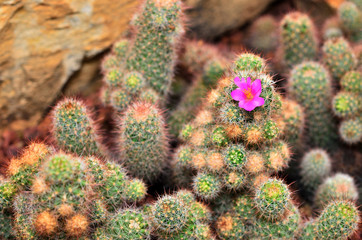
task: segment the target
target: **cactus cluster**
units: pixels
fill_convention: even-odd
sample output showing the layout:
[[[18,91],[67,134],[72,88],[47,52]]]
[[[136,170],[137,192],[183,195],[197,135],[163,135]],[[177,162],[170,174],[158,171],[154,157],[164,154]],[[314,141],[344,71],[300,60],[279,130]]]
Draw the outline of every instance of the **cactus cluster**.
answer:
[[[342,151],[344,145],[337,141],[337,120],[341,120],[339,134],[344,141],[350,144],[360,143],[362,137],[361,102],[362,80],[354,45],[360,35],[360,4],[348,0],[338,8],[338,18],[330,19],[324,26],[324,43],[320,53],[313,21],[305,13],[295,12],[287,14],[280,23],[280,47],[276,50],[276,20],[271,16],[262,17],[251,25],[246,42],[252,48],[275,57],[275,67],[288,77],[287,83],[276,83],[265,60],[256,54],[245,52],[238,54],[234,61],[228,64],[230,55],[209,44],[187,39],[182,47],[179,40],[183,32],[183,14],[180,0],[146,0],[132,21],[131,38],[118,41],[103,62],[104,83],[101,99],[107,106],[107,121],[100,123],[83,101],[72,98],[66,98],[57,103],[51,115],[53,128],[49,143],[32,142],[7,165],[6,178],[0,177],[0,239],[153,239],[176,240],[301,239],[349,239],[358,229],[360,222],[357,206],[358,192],[354,178],[346,173],[331,173],[336,150]],[[297,183],[289,187],[281,172],[288,167],[293,153],[296,159],[301,159]],[[320,214],[306,217],[304,209],[300,210],[296,199],[302,199]],[[171,85],[178,56],[181,80]],[[174,99],[166,104],[166,97],[172,89],[179,95],[180,101]],[[334,94],[334,80],[339,82],[338,92]],[[302,191],[293,191],[296,185],[302,186]],[[285,96],[278,88],[286,86]]]
[[[301,217],[296,206],[293,203],[289,189],[281,180],[271,178],[260,184],[255,193],[254,197],[245,195],[235,198],[233,202],[226,212],[219,216],[216,222],[216,229],[218,234],[221,239],[293,239],[298,233],[299,226],[301,223]]]
[[[1,229],[6,231],[2,236],[7,237],[13,236],[17,239],[30,239],[49,238],[53,239],[78,238],[87,236],[94,224],[102,226],[111,213],[128,203],[134,203],[144,199],[147,189],[144,183],[139,180],[130,178],[126,175],[126,170],[119,165],[111,162],[104,163],[96,157],[79,157],[59,152],[41,143],[32,143],[23,153],[19,159],[13,159],[10,164],[9,173],[10,179],[1,182],[1,222],[5,226]],[[14,221],[11,225],[5,221],[11,217]],[[21,175],[23,181],[17,181]]]
[[[262,173],[267,175],[281,170],[288,165],[290,154],[288,146],[284,141],[277,139],[283,133],[276,121],[281,121],[275,116],[280,110],[282,104],[280,96],[276,92],[273,85],[273,81],[266,71],[266,65],[264,59],[252,54],[247,53],[239,55],[227,77],[221,78],[218,83],[216,88],[210,91],[200,111],[193,121],[185,125],[180,134],[184,142],[176,152],[173,165],[175,169],[181,168],[194,170],[198,172],[193,181],[193,187],[196,194],[205,199],[213,199],[226,189],[239,190],[248,185],[253,185],[254,178]],[[233,81],[235,77],[243,78],[260,79],[263,89],[260,96],[265,97],[265,104],[252,111],[247,111],[239,107],[237,102],[232,99],[230,93],[237,87]],[[175,172],[175,179],[179,179],[176,174],[183,174]]]
[[[105,59],[103,65],[104,79],[105,85],[102,91],[103,102],[112,106],[118,110],[122,111],[135,100],[155,102],[162,104],[169,91],[173,79],[175,62],[177,55],[177,45],[184,31],[183,26],[181,1],[177,0],[168,1],[154,0],[146,0],[139,13],[136,14],[132,22],[134,35],[131,40],[126,39],[122,39],[114,45],[113,53]]]
[[[362,136],[362,94],[362,76],[361,72],[356,70],[346,72],[340,80],[341,90],[333,97],[332,104],[332,108],[334,113],[337,117],[342,118],[339,128],[339,134],[342,140],[348,144],[355,144],[362,141]]]

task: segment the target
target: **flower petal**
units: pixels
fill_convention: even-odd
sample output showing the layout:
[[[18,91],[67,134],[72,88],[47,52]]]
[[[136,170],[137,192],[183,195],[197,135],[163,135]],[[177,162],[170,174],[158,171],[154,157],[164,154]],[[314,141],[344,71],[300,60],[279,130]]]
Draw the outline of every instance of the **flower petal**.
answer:
[[[234,83],[239,87],[241,88],[241,86],[242,82],[243,82],[245,81],[241,81],[239,77],[235,77],[234,79]],[[244,80],[243,78],[242,80]]]
[[[246,111],[250,111],[254,110],[256,106],[254,105],[253,101],[240,101],[239,103],[239,107],[245,109]]]
[[[247,81],[247,83],[250,87],[251,82],[251,78],[249,77],[248,77],[246,83]]]
[[[254,105],[258,107],[264,105],[265,101],[264,99],[258,96],[257,96],[252,100],[254,104]]]
[[[245,95],[241,89],[238,88],[236,89],[231,92],[231,96],[234,100],[239,101],[244,99],[245,97]]]
[[[251,87],[251,91],[254,97],[255,96],[259,96],[261,92],[262,88],[261,81],[260,79],[256,79],[252,84]]]

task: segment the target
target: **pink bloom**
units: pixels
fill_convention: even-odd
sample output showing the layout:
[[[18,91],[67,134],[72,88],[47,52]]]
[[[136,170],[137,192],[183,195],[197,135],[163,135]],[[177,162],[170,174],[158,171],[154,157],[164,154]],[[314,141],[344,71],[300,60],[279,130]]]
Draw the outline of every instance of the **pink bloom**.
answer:
[[[242,78],[242,82],[238,76],[234,80],[235,84],[239,87],[231,92],[231,95],[234,100],[239,101],[239,107],[244,109],[247,111],[251,111],[255,109],[257,107],[262,106],[265,102],[263,98],[259,97],[261,93],[262,88],[260,79],[256,79],[252,84],[249,76],[245,82],[245,78]]]

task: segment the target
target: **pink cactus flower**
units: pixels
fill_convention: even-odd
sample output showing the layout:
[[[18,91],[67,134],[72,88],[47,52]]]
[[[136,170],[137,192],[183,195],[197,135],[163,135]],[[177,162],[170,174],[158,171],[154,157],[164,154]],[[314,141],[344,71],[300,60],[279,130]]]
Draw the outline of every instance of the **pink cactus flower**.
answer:
[[[234,80],[235,84],[239,87],[231,92],[231,96],[234,100],[239,101],[239,107],[244,109],[247,111],[251,111],[255,109],[257,107],[262,106],[265,102],[263,98],[259,97],[261,93],[262,88],[260,79],[256,79],[252,84],[249,76],[245,82],[245,78],[242,78],[242,82],[238,76]]]

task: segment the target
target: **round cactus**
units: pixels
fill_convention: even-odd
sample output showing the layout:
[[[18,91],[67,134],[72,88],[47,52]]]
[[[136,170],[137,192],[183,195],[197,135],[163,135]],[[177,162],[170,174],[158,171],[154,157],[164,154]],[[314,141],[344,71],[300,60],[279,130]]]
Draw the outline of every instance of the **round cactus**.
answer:
[[[222,186],[221,182],[218,176],[213,175],[208,173],[204,173],[200,172],[194,179],[193,186],[194,192],[199,196],[205,199],[212,199],[216,197],[221,190]]]
[[[281,45],[279,50],[282,58],[283,63],[288,67],[292,67],[292,66],[307,60],[314,60],[317,56],[318,53],[317,48],[317,41],[315,29],[314,25],[311,19],[305,14],[298,12],[293,12],[284,16],[280,24],[280,37]]]
[[[282,181],[275,179],[269,179],[269,180],[260,185],[256,192],[254,200],[255,200],[255,205],[258,210],[260,215],[264,218],[272,220],[276,220],[281,218],[285,212],[288,206],[290,199],[290,193],[287,186]]]
[[[154,222],[157,228],[161,229],[162,231],[171,232],[179,231],[181,229],[185,226],[187,221],[188,221],[189,211],[186,204],[182,198],[175,196],[168,196],[166,195],[158,200],[153,207],[152,214]]]
[[[356,207],[353,203],[346,201],[338,201],[329,203],[321,214],[317,220],[315,224],[315,238],[320,239],[348,239],[352,234],[358,230],[359,220],[359,213]]]
[[[337,78],[341,78],[344,74],[351,70],[353,70],[357,63],[356,57],[352,49],[347,41],[343,37],[339,37],[341,38],[330,39],[325,42],[322,48],[323,54],[323,61],[331,72],[333,77]]]
[[[358,191],[356,186],[352,177],[346,174],[338,173],[333,176],[328,178],[319,186],[315,196],[315,204],[320,207],[325,205],[329,203],[330,201],[335,200],[345,200],[356,201],[358,198]]]
[[[353,118],[355,119],[351,119],[343,120],[339,128],[339,133],[342,140],[348,144],[355,144],[362,141],[362,120],[359,118]]]
[[[333,99],[332,104],[333,110],[335,114],[336,115],[343,118],[355,116],[360,112],[361,108],[362,100],[362,96],[357,95],[357,94],[346,92],[339,92]]]
[[[126,187],[125,196],[126,200],[133,202],[137,202],[140,201],[145,198],[147,190],[147,187],[146,187],[144,182],[138,179],[132,179],[125,184],[127,185]]]
[[[349,92],[353,92],[358,93],[362,92],[362,73],[358,71],[349,71],[342,77],[340,82],[342,89]]]
[[[300,180],[310,194],[314,194],[315,191],[318,187],[323,182],[325,178],[327,178],[331,171],[331,161],[329,156],[327,152],[321,149],[312,149],[304,155],[302,160],[301,167],[301,173],[302,179]]]

